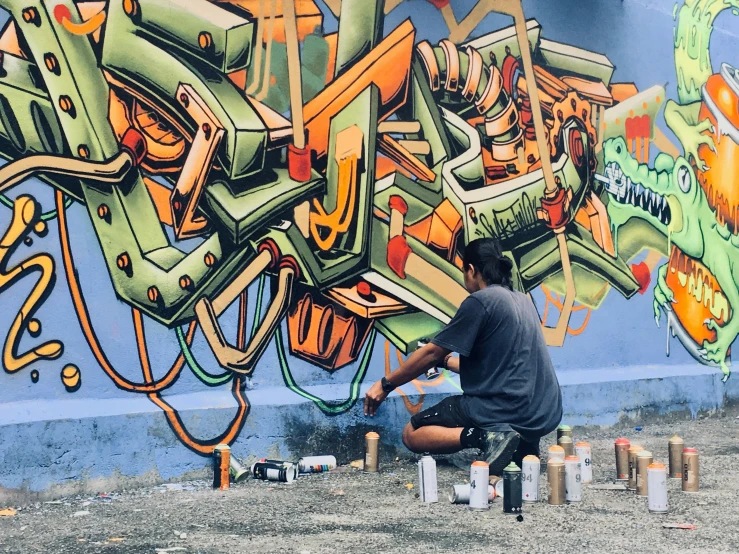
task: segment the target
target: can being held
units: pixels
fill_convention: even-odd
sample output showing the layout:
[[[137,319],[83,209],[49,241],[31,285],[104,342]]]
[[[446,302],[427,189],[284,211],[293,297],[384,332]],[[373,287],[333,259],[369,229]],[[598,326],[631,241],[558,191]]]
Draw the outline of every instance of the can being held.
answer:
[[[213,455],[213,462],[214,474],[213,487],[222,490],[227,490],[230,486],[230,478],[229,474],[230,468],[230,447],[225,444],[219,444],[214,448]]]
[[[553,505],[561,505],[565,504],[566,498],[565,470],[564,461],[557,459],[550,459],[547,465],[548,489],[548,504]]]
[[[573,435],[571,427],[568,425],[559,425],[557,429],[557,443],[563,436],[567,436],[572,439]]]
[[[472,510],[488,510],[489,465],[483,461],[476,461],[471,464],[470,483],[471,488],[469,505]]]
[[[521,483],[522,474],[521,469],[513,462],[511,462],[504,470],[503,482],[504,484],[504,513],[518,514],[522,512],[522,481]]]
[[[627,489],[632,490],[636,490],[637,470],[637,456],[640,451],[644,450],[643,446],[636,445],[632,445],[629,449],[628,467],[629,473]]]
[[[583,484],[588,484],[592,482],[592,453],[591,446],[586,442],[578,442],[575,446],[575,453],[581,462],[581,479]]]
[[[288,462],[257,462],[251,466],[252,476],[256,479],[290,483],[298,478],[298,465]]]
[[[648,477],[647,472],[648,468],[653,462],[653,457],[652,453],[646,450],[641,450],[637,456],[637,467],[636,490],[636,495],[643,496],[648,496]]]
[[[697,449],[693,448],[684,448],[682,455],[682,471],[683,475],[682,480],[682,491],[693,493],[698,492],[699,488],[699,457]]]
[[[436,461],[429,455],[424,455],[418,462],[419,490],[419,496],[422,502],[429,503],[433,503],[438,502],[437,475],[436,470]]]
[[[464,484],[460,484],[454,485],[448,497],[450,502],[454,504],[469,504],[470,500],[471,486],[468,482]],[[492,503],[497,496],[496,488],[492,485],[488,485],[488,502]]]
[[[565,460],[565,477],[566,503],[580,502],[582,498],[581,464],[580,459],[576,456],[568,456]]]
[[[558,460],[564,462],[565,458],[565,451],[561,446],[557,445],[551,445],[548,450],[548,463],[550,463],[554,460]]]
[[[682,454],[684,447],[684,440],[676,434],[668,440],[669,466],[669,478],[682,478]]]
[[[529,455],[523,458],[522,465],[522,500],[525,502],[538,502],[539,498],[540,463],[539,457]]]
[[[615,440],[616,471],[616,479],[622,481],[629,480],[629,455],[630,441],[627,439],[622,437]]]
[[[234,456],[230,456],[230,463],[229,465],[230,473],[233,477],[233,480],[236,484],[246,478],[249,474],[249,472]]]
[[[565,435],[558,440],[558,445],[564,449],[565,458],[569,456],[574,456],[575,454],[574,444],[572,438]]]
[[[320,473],[329,471],[337,467],[336,457],[327,455],[325,456],[315,456],[303,457],[298,460],[298,468],[300,473]]]
[[[365,436],[365,450],[364,467],[363,471],[366,473],[375,473],[379,471],[379,434],[375,432],[368,432]]]
[[[648,508],[651,513],[666,513],[668,509],[667,476],[667,470],[664,464],[657,462],[649,465],[647,471],[648,493]]]

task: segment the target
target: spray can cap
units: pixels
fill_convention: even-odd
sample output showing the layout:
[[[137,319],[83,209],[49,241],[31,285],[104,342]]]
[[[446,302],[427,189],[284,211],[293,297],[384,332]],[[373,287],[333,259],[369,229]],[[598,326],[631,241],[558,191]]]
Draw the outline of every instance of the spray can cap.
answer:
[[[490,467],[488,466],[490,465],[483,461],[477,460],[478,461],[474,461],[471,465],[474,467],[481,467],[479,466]]]
[[[674,436],[670,438],[668,442],[672,444],[679,443],[684,443],[684,440],[676,434]]]
[[[506,468],[504,468],[504,472],[512,473],[513,472],[520,472],[521,470],[512,460]]]
[[[370,439],[379,439],[379,434],[375,432],[368,432],[365,436],[365,438]]]
[[[557,445],[553,445],[549,447],[549,452],[564,452],[564,450],[561,446]]]
[[[565,459],[565,461],[575,462],[579,462],[580,460],[581,459],[577,456],[567,456]]]
[[[646,450],[642,450],[638,452],[637,457],[639,458],[643,458],[652,457],[652,452]]]
[[[571,437],[565,435],[565,436],[560,437],[559,440],[560,443],[565,442],[572,443],[573,441]]]
[[[625,437],[621,437],[617,439],[616,438],[615,444],[618,445],[630,445],[630,441],[626,438]]]
[[[538,462],[540,461],[538,457],[534,455],[528,455],[523,458],[523,461],[534,462]]]
[[[664,464],[659,462],[653,462],[655,463],[651,463],[648,467],[648,469],[666,469]]]
[[[578,442],[574,445],[577,447],[590,447],[590,445],[588,442],[580,441],[582,442]]]
[[[571,430],[571,427],[569,425],[565,425],[563,424],[558,426],[558,430],[566,431]]]
[[[639,445],[633,445],[629,448],[629,452],[638,452],[644,450],[644,447],[643,447]]]
[[[698,453],[698,450],[695,448],[689,447],[687,447],[683,449],[683,453]]]

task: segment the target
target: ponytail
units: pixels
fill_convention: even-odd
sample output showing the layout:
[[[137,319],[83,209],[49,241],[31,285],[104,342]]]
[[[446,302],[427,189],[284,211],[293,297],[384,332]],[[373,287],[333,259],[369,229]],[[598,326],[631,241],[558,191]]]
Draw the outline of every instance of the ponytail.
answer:
[[[463,263],[466,268],[469,264],[478,271],[487,285],[500,285],[512,290],[512,273],[513,263],[508,257],[503,255],[499,244],[497,240],[493,238],[481,238],[471,242],[466,246],[463,257]]]

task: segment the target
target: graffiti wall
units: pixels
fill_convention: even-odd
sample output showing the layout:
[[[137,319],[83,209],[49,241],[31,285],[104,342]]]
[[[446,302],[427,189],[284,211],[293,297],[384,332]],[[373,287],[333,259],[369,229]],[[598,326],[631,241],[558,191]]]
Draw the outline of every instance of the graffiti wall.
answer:
[[[731,346],[739,332],[732,306],[739,306],[739,186],[739,76],[735,34],[739,0],[650,0],[648,10],[641,3],[513,0],[1,0],[3,26],[0,35],[0,229],[0,336],[3,342],[0,402],[6,422],[43,404],[48,418],[84,418],[86,407],[145,401],[160,410],[179,449],[208,457],[217,443],[236,444],[262,398],[316,407],[325,418],[355,410],[361,389],[392,369],[449,320],[465,297],[460,257],[466,243],[479,237],[497,237],[514,263],[515,286],[535,301],[557,370],[702,364],[730,373]],[[215,435],[202,436],[202,420],[181,414],[193,401],[217,393],[233,413]],[[426,393],[459,383],[444,372],[433,380],[420,379],[398,391],[409,413],[420,411]],[[329,387],[342,389],[340,401],[321,394]]]

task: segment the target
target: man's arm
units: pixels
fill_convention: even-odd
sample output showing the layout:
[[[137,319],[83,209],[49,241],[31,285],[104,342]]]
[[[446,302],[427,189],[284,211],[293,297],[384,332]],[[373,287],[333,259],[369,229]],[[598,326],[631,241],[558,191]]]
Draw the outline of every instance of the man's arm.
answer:
[[[452,372],[459,374],[460,366],[460,362],[459,357],[452,356],[449,354],[447,358],[445,358],[446,362],[444,368]]]
[[[405,384],[420,376],[429,369],[439,364],[449,354],[449,350],[434,344],[427,344],[427,345],[413,352],[405,362],[396,370],[386,377],[386,381],[395,388]],[[389,394],[383,390],[381,381],[377,381],[367,392],[365,398],[365,415],[373,416],[379,406]]]

